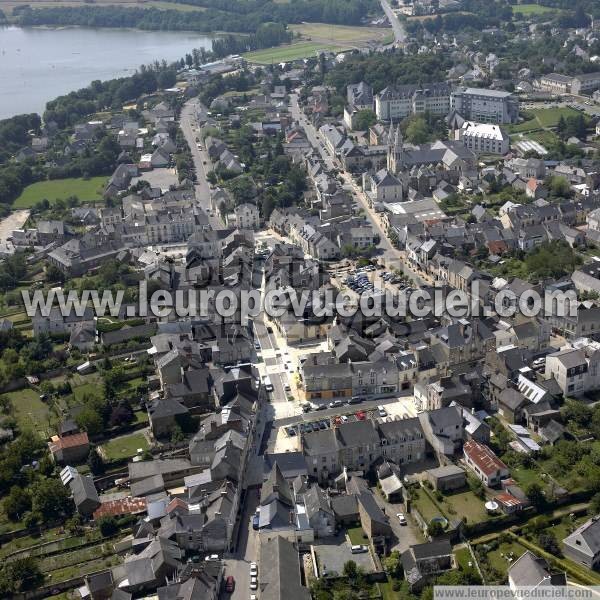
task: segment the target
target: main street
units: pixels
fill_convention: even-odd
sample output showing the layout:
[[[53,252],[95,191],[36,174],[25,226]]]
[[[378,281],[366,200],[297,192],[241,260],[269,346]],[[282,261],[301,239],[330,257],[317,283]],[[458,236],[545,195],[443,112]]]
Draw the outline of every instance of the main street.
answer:
[[[407,34],[403,24],[393,10],[387,0],[380,0],[381,5],[392,27],[397,45],[402,46],[407,40]]]
[[[196,138],[200,138],[200,127],[197,120],[197,115],[202,115],[206,118],[206,109],[197,98],[186,103],[181,110],[180,121],[180,126],[190,150],[194,162],[197,181],[195,186],[196,202],[198,206],[207,214],[211,228],[216,230],[225,228],[218,214],[212,214],[212,210],[210,204],[210,185],[206,178],[207,168],[210,163],[208,155],[203,145],[201,151],[197,146]]]
[[[390,269],[397,269],[415,280],[420,287],[430,283],[406,265],[404,254],[393,246],[387,235],[386,230],[376,212],[371,206],[364,192],[354,181],[351,174],[343,170],[342,166],[336,158],[330,156],[314,126],[306,117],[299,104],[297,94],[290,94],[290,111],[293,119],[298,122],[303,129],[309,142],[321,157],[328,168],[338,170],[347,188],[351,189],[354,198],[364,212],[367,219],[371,224],[379,236],[380,240],[378,247],[381,253],[380,259]]]

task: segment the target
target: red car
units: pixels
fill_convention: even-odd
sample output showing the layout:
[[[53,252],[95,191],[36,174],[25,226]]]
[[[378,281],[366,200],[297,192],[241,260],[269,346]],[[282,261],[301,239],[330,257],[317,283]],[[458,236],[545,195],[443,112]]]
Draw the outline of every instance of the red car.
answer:
[[[366,416],[365,412],[361,411],[359,411],[355,413],[356,418],[361,421],[362,421],[366,420]]]
[[[234,577],[232,576],[228,576],[225,581],[225,588],[226,592],[230,593],[234,591],[235,583]]]

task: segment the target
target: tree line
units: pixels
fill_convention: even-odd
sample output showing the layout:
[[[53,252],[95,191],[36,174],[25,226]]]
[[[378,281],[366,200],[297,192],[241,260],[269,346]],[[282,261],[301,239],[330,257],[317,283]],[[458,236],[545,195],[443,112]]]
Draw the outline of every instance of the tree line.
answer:
[[[282,24],[297,23],[304,21],[352,25],[360,24],[370,11],[377,5],[375,0],[302,0],[295,2],[280,4],[271,1],[261,2],[234,1],[228,4],[227,10],[210,7],[202,11],[181,11],[167,9],[89,5],[69,7],[55,7],[31,8],[30,6],[18,7],[12,12],[18,24],[24,26],[53,25],[62,25],[96,27],[136,28],[146,30],[160,30],[195,31],[207,33],[222,31],[257,34],[263,24],[271,22]],[[205,7],[206,0],[192,0],[191,4]]]
[[[345,96],[347,84],[363,81],[369,83],[377,93],[387,86],[392,85],[426,83],[438,81],[445,81],[447,70],[453,66],[450,58],[440,54],[405,55],[400,51],[390,51],[385,53],[373,53],[368,55],[356,54],[349,57],[344,61],[331,69],[325,76],[326,83],[335,86],[339,93]]]

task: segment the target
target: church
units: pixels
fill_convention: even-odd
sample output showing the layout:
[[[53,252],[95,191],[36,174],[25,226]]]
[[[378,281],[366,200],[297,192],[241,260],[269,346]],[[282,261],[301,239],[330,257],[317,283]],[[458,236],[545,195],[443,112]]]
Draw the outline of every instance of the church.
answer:
[[[440,179],[456,184],[462,175],[469,175],[476,171],[476,155],[459,141],[439,141],[415,146],[404,143],[399,123],[394,130],[392,122],[388,136],[387,170],[392,174],[397,175],[413,173],[417,170],[424,167],[435,172],[445,173]]]

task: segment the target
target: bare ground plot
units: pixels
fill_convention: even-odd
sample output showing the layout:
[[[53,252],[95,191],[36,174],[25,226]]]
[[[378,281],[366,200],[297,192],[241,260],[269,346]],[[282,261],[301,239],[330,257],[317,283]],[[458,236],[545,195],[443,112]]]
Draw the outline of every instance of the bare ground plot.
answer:
[[[147,181],[152,187],[157,187],[167,191],[171,185],[178,185],[178,178],[176,170],[172,168],[158,168],[147,172],[142,173],[139,177],[132,179],[131,185],[135,185],[138,181],[143,180]]]

